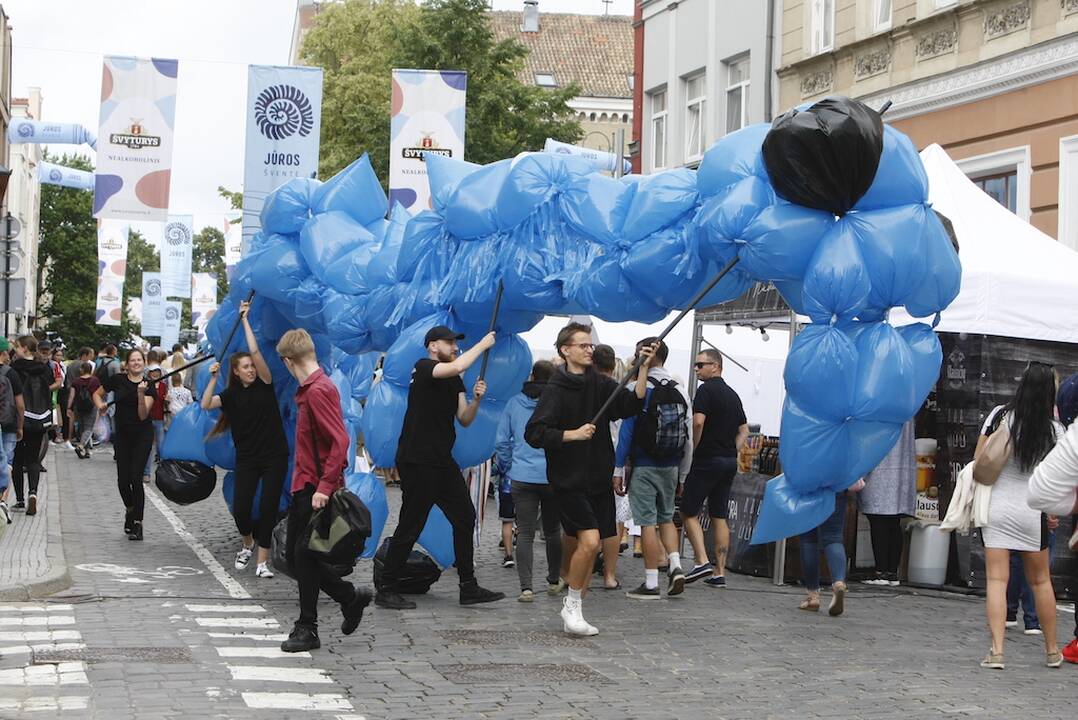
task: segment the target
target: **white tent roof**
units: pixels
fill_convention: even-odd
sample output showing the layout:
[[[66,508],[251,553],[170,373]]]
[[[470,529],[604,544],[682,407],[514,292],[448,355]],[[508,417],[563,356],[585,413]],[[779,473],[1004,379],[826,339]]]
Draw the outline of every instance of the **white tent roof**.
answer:
[[[929,199],[933,206],[952,221],[959,244],[962,269],[962,287],[958,297],[942,315],[937,331],[970,333],[1030,339],[1078,343],[1078,253],[1066,247],[1007,210],[970,181],[939,145],[932,144],[920,152],[930,183]],[[912,321],[900,308],[891,313],[891,322],[897,326]]]

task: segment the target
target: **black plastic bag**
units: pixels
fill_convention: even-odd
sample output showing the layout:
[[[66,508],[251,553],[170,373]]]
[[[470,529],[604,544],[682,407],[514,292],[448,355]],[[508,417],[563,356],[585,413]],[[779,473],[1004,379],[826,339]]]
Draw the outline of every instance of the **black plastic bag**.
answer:
[[[287,531],[288,519],[287,515],[278,522],[273,531],[271,539],[271,551],[270,556],[273,569],[282,573],[290,578],[295,579],[294,573],[287,560]]]
[[[418,550],[412,550],[400,574],[398,591],[403,594],[425,594],[433,584],[439,580],[442,571],[430,556]],[[377,589],[382,590],[382,571],[384,566],[385,558],[393,537],[386,537],[376,553],[374,559],[373,582]]]
[[[763,143],[762,149],[765,163],[772,185],[780,196],[793,203],[815,209],[825,210],[839,216],[848,212],[868,190],[875,178],[883,148],[883,123],[879,113],[858,101],[835,95],[819,102],[804,111],[790,110],[775,120]]]
[[[168,500],[181,505],[191,504],[205,499],[211,495],[215,488],[217,479],[215,468],[196,461],[170,460],[163,460],[158,463],[156,471],[156,486]]]
[[[940,221],[956,253],[959,253],[960,248],[956,233],[952,222],[949,218],[938,210],[934,208],[932,209]]]

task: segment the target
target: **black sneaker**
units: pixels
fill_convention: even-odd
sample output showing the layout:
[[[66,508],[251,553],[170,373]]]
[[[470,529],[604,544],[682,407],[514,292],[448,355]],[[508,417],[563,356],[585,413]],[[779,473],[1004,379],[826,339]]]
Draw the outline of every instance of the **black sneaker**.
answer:
[[[377,592],[374,599],[375,604],[379,607],[388,609],[405,610],[417,609],[416,603],[401,596],[398,592],[382,589]]]
[[[638,587],[633,590],[627,592],[626,596],[630,598],[645,600],[661,599],[660,591],[658,587],[652,588],[647,588],[646,583],[641,583]]]
[[[12,507],[17,510],[23,510],[25,509],[25,505],[24,501],[18,499]]]
[[[713,575],[713,565],[710,563],[699,565],[695,565],[686,575],[685,582],[688,584],[709,576]]]
[[[486,603],[498,601],[505,598],[505,593],[499,592],[491,591],[481,587],[475,582],[471,582],[460,587],[459,601],[461,605],[470,605]]]
[[[511,568],[515,567],[515,561],[511,555],[506,555],[503,560],[502,565],[503,568]]]
[[[125,510],[124,530],[124,534],[130,535],[133,529],[133,510]]]
[[[341,630],[344,635],[350,635],[356,630],[362,619],[364,611],[371,601],[373,596],[369,589],[363,588],[356,588],[354,598],[350,604],[342,609],[344,619],[341,626]]]
[[[143,541],[143,524],[139,521],[134,521],[132,524],[132,529],[128,536],[129,541]]]
[[[291,632],[287,640],[283,641],[280,647],[282,652],[291,653],[301,652],[320,648],[321,646],[319,637],[316,630],[308,627],[296,625]]]
[[[668,585],[667,594],[672,596],[681,594],[684,590],[686,580],[686,576],[682,569],[679,567],[673,569],[668,575]]]

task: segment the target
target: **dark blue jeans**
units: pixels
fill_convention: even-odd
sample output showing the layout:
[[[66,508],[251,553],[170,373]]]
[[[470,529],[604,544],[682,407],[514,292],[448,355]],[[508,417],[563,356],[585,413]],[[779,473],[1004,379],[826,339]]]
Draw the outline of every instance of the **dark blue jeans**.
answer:
[[[1016,620],[1020,601],[1023,614],[1024,627],[1027,629],[1040,628],[1039,620],[1036,612],[1034,596],[1026,578],[1021,553],[1017,552],[1010,552],[1010,570],[1007,591],[1007,621]],[[1052,531],[1048,537],[1048,551],[1050,557],[1054,548],[1056,532]]]
[[[844,581],[846,577],[847,559],[844,543],[844,526],[848,494],[844,491],[835,495],[835,508],[831,515],[818,527],[800,535],[800,553],[804,585],[808,591],[817,592],[820,587],[820,570],[819,561],[820,545],[822,545],[830,573],[832,582]]]

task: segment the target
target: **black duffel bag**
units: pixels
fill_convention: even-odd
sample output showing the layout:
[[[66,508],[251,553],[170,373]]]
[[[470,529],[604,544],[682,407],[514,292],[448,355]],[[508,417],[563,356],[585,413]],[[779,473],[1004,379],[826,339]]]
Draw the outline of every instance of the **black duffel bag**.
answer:
[[[294,580],[296,579],[293,568],[289,565],[287,555],[288,515],[286,515],[279,520],[272,533],[270,557],[273,569],[278,570],[286,576]],[[344,563],[330,564],[335,573],[341,577],[347,577],[354,569],[354,561]]]
[[[333,492],[324,508],[314,511],[301,539],[310,554],[319,560],[335,567],[353,566],[359,558],[372,531],[370,510],[355,494],[343,487]]]
[[[155,478],[156,486],[169,501],[182,505],[191,504],[205,499],[212,494],[216,486],[217,476],[215,468],[196,461],[170,460],[161,460],[157,465]]]
[[[440,579],[442,571],[430,556],[418,550],[412,550],[400,574],[398,591],[402,594],[425,594],[432,585]],[[386,537],[374,557],[373,581],[376,589],[382,590],[382,572],[392,537]]]

